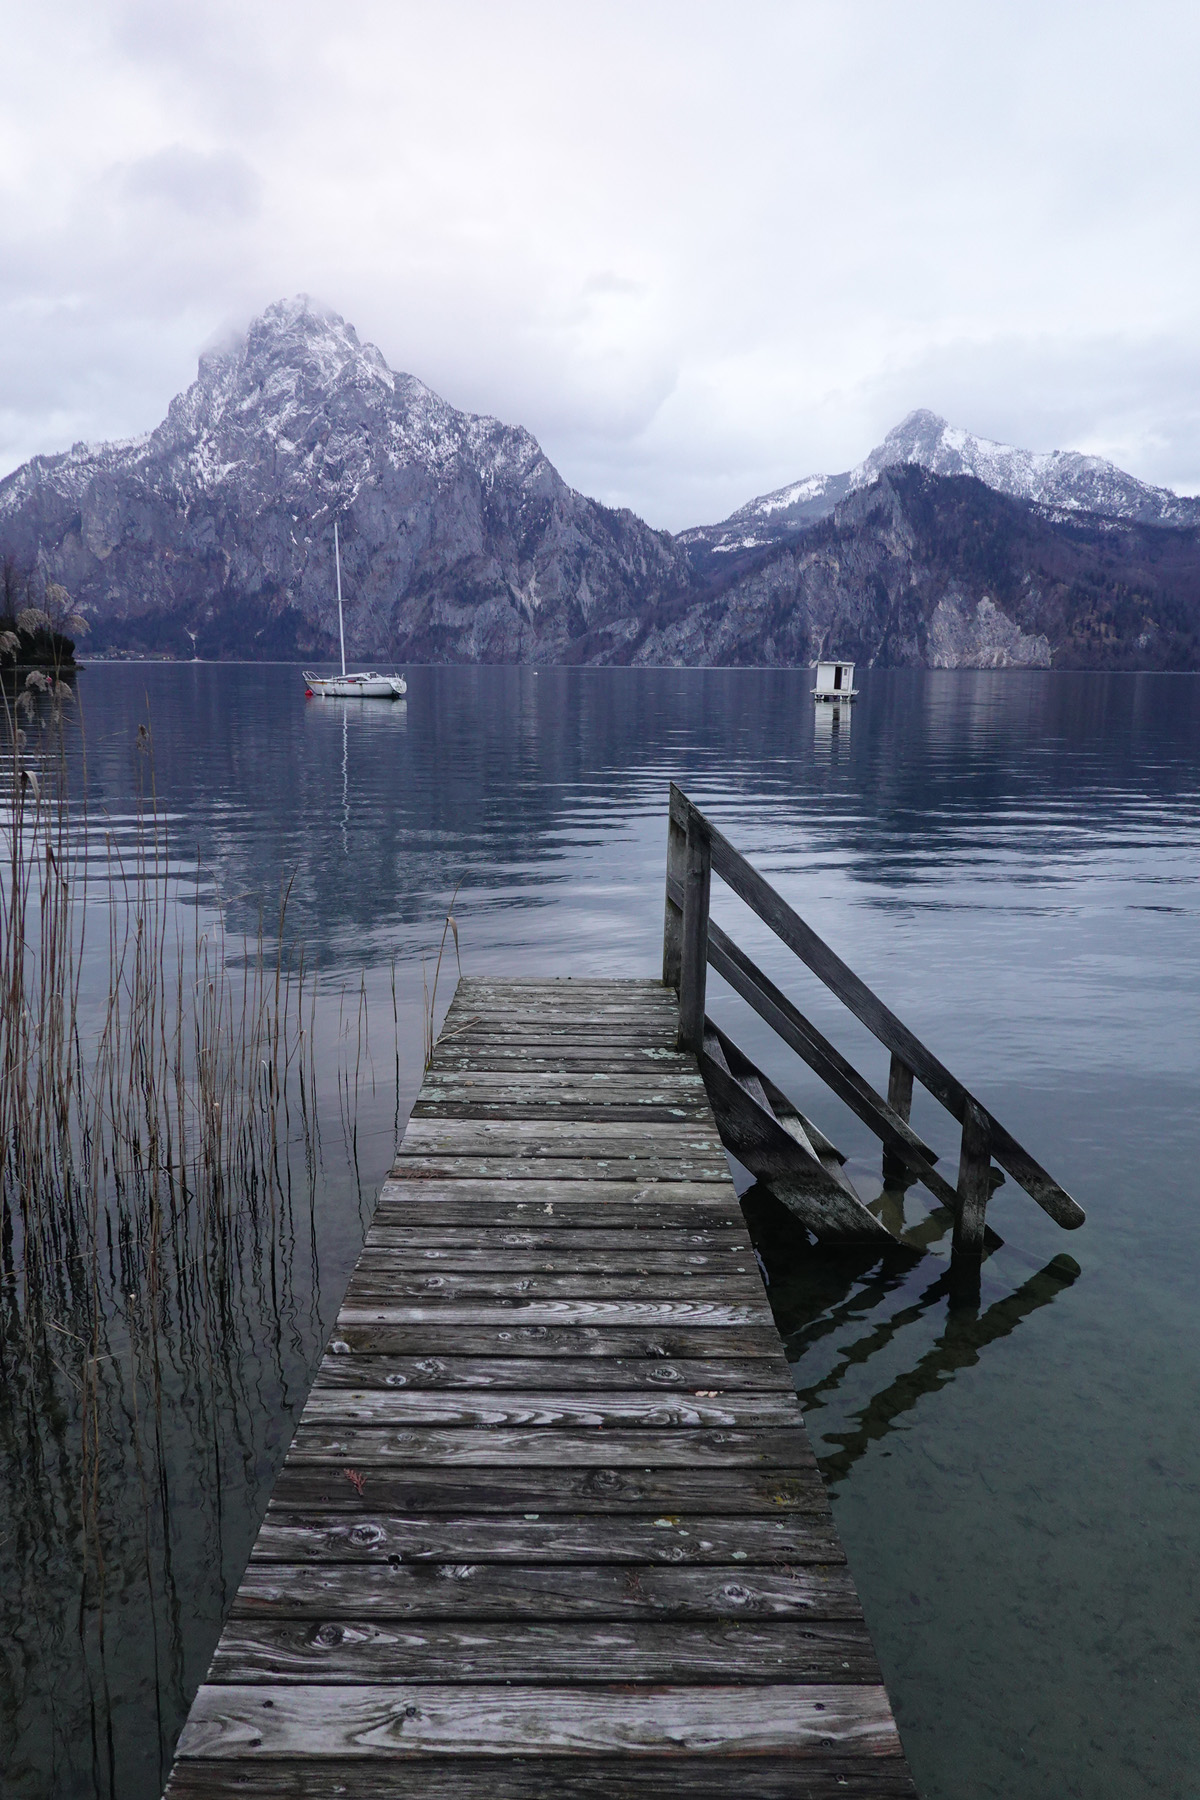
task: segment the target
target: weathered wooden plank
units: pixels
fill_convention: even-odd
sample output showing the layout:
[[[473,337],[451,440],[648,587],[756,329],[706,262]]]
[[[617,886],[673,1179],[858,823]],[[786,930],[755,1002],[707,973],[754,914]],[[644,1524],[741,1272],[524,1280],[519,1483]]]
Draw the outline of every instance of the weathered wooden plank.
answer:
[[[673,1011],[636,1022],[629,1018],[590,1016],[579,1013],[533,1016],[510,1009],[486,1015],[476,1013],[455,1023],[454,1028],[442,1034],[440,1054],[445,1057],[466,1052],[513,1054],[517,1050],[550,1055],[582,1053],[604,1058],[619,1048],[629,1054],[661,1060],[680,1057]],[[686,1062],[668,1064],[686,1069]]]
[[[534,1300],[435,1300],[389,1303],[367,1301],[346,1305],[338,1315],[337,1334],[345,1336],[344,1328],[358,1324],[509,1325],[513,1327],[578,1325],[653,1326],[707,1325],[721,1327],[771,1324],[771,1315],[765,1299],[760,1302],[694,1300],[545,1298]]]
[[[593,1273],[586,1269],[564,1274],[533,1271],[506,1272],[437,1270],[378,1270],[373,1263],[356,1271],[347,1289],[347,1306],[363,1306],[366,1295],[377,1295],[395,1303],[441,1299],[457,1303],[476,1296],[491,1305],[508,1298],[534,1301],[561,1297],[574,1300],[609,1299],[652,1299],[673,1294],[682,1302],[716,1299],[755,1304],[762,1292],[760,1276],[740,1266],[725,1270],[695,1271],[673,1277],[665,1270],[644,1272],[636,1265],[616,1273]]]
[[[983,1256],[986,1206],[991,1193],[991,1151],[992,1135],[989,1115],[969,1096],[964,1105],[953,1249],[956,1257],[981,1260]]]
[[[701,1051],[701,1064],[726,1146],[751,1171],[766,1182],[779,1199],[819,1238],[837,1242],[892,1242],[891,1235],[855,1194],[848,1191],[824,1166],[812,1150],[799,1142],[713,1056]]]
[[[377,1208],[366,1237],[367,1249],[401,1249],[408,1245],[423,1247],[525,1249],[544,1253],[561,1246],[563,1254],[614,1251],[631,1255],[641,1249],[654,1254],[668,1251],[735,1252],[750,1241],[739,1210],[726,1199],[708,1206],[692,1201],[660,1208],[650,1201],[590,1201],[582,1196],[587,1184],[580,1184],[580,1199],[571,1199],[570,1190],[549,1202],[507,1200],[507,1185],[491,1184],[493,1198],[447,1199],[442,1206],[428,1201],[424,1184],[419,1182]]]
[[[315,1385],[301,1415],[304,1425],[338,1427],[349,1425],[498,1427],[506,1429],[567,1427],[663,1429],[673,1426],[710,1429],[792,1426],[800,1421],[799,1404],[794,1394],[745,1392],[710,1399],[682,1393],[648,1394],[618,1390],[608,1393],[573,1394],[508,1391],[428,1392],[405,1389],[366,1389],[358,1391]]]
[[[667,1361],[656,1357],[502,1356],[491,1357],[333,1353],[324,1357],[317,1377],[321,1387],[429,1390],[511,1389],[582,1394],[593,1391],[633,1390],[694,1392],[699,1389],[793,1392],[792,1376],[782,1358],[770,1356],[734,1358],[717,1356]]]
[[[629,1242],[592,1249],[574,1241],[564,1245],[561,1234],[551,1248],[517,1247],[490,1241],[472,1247],[366,1244],[356,1269],[365,1277],[388,1277],[394,1273],[450,1273],[467,1275],[484,1269],[500,1275],[516,1274],[547,1275],[569,1270],[580,1275],[670,1276],[674,1270],[692,1277],[711,1272],[715,1277],[758,1272],[749,1240],[704,1251],[680,1246],[663,1250],[644,1242]]]
[[[636,1027],[618,1022],[562,1018],[535,1023],[529,1019],[513,1015],[498,1015],[493,1018],[468,1020],[443,1040],[443,1057],[466,1053],[512,1055],[517,1042],[526,1054],[575,1058],[583,1054],[602,1061],[611,1069],[610,1054],[619,1048],[632,1055],[661,1063],[667,1067],[687,1067],[671,1060],[679,1055],[673,1020]]]
[[[636,1146],[638,1155],[681,1156],[719,1152],[720,1142],[716,1129],[640,1120],[632,1123],[534,1121],[511,1123],[447,1119],[443,1121],[413,1120],[406,1131],[403,1148],[411,1144],[414,1155],[487,1153],[499,1145],[513,1145],[515,1154],[564,1154],[564,1140],[580,1155],[584,1150],[599,1157],[627,1153]],[[553,1146],[541,1152],[540,1145]]]
[[[782,1619],[634,1621],[548,1623],[468,1621],[387,1621],[376,1619],[237,1619],[227,1623],[208,1675],[212,1682],[305,1681],[399,1682],[494,1681],[605,1682],[618,1669],[623,1682],[876,1682],[881,1678],[867,1632],[861,1622]]]
[[[594,1182],[607,1168],[616,1180],[618,1168],[639,1183],[666,1181],[710,1182],[719,1185],[728,1195],[729,1169],[723,1154],[720,1159],[697,1156],[693,1159],[629,1153],[591,1158],[562,1156],[540,1158],[535,1155],[509,1156],[498,1153],[474,1157],[403,1154],[392,1168],[392,1177],[399,1179],[526,1181],[542,1179],[561,1182],[574,1180]]]
[[[272,1498],[281,1508],[362,1513],[365,1508],[396,1513],[546,1515],[552,1512],[642,1515],[660,1509],[747,1515],[822,1511],[829,1503],[807,1439],[802,1454],[793,1462],[767,1469],[699,1465],[694,1468],[521,1466],[515,1465],[379,1465],[356,1469],[339,1459],[321,1463],[286,1462],[277,1479]]]
[[[768,884],[716,829],[704,821],[711,845],[713,869],[892,1053],[898,1056],[951,1114],[962,1122],[967,1101],[974,1098],[904,1024]],[[975,1101],[991,1130],[991,1154],[1059,1224],[1071,1230],[1084,1222],[1085,1214],[1079,1206],[979,1102]],[[670,810],[685,823],[696,810],[673,784]]]
[[[295,1616],[528,1618],[533,1619],[623,1618],[650,1615],[687,1617],[796,1616],[816,1618],[859,1618],[862,1610],[845,1566],[810,1564],[776,1568],[735,1564],[723,1566],[569,1565],[465,1562],[284,1564],[254,1561],[247,1568],[233,1604],[233,1617]]]
[[[660,1058],[647,1066],[626,1071],[610,1065],[605,1055],[601,1068],[577,1069],[568,1064],[557,1071],[525,1066],[499,1071],[476,1066],[473,1060],[467,1068],[452,1069],[434,1065],[427,1071],[419,1098],[469,1100],[482,1094],[521,1095],[527,1092],[542,1098],[624,1099],[631,1102],[650,1096],[693,1101],[704,1099],[691,1068],[663,1065]]]
[[[469,1102],[459,1099],[445,1101],[435,1097],[415,1103],[410,1116],[411,1120],[434,1121],[451,1118],[458,1121],[490,1122],[591,1124],[600,1120],[613,1124],[631,1125],[644,1121],[655,1124],[686,1124],[704,1121],[709,1114],[706,1107],[643,1099],[635,1102],[580,1103],[568,1097],[557,1101],[531,1096],[523,1100],[490,1101],[485,1098]]]
[[[658,1204],[650,1200],[593,1200],[586,1197],[592,1184],[578,1183],[579,1198],[572,1198],[572,1184],[550,1184],[556,1196],[546,1202],[506,1198],[509,1188],[535,1187],[542,1184],[463,1184],[479,1188],[489,1197],[452,1198],[454,1184],[416,1182],[401,1188],[403,1199],[390,1198],[376,1209],[372,1227],[402,1226],[424,1229],[443,1224],[448,1229],[468,1229],[479,1242],[490,1231],[546,1223],[558,1233],[614,1230],[624,1234],[645,1233],[644,1241],[653,1246],[656,1233],[713,1232],[742,1234],[745,1229],[740,1211],[728,1188],[709,1187],[710,1201]],[[451,1196],[438,1201],[434,1196],[439,1192]]]
[[[187,1800],[259,1793],[325,1800],[475,1800],[598,1800],[662,1799],[686,1787],[692,1800],[913,1800],[879,1674],[694,1063],[675,1054],[675,1001],[655,983],[547,994],[541,984],[462,983],[271,1504],[206,1686],[195,1704],[170,1792]]]
[[[644,1091],[704,1098],[703,1082],[690,1058],[681,1058],[679,1068],[653,1067],[653,1073],[632,1075],[610,1068],[584,1073],[533,1071],[499,1072],[470,1068],[469,1072],[451,1073],[432,1067],[426,1071],[422,1086],[422,1093],[444,1095],[462,1092],[469,1094],[483,1090],[502,1092],[529,1090],[554,1093],[578,1092],[588,1094],[640,1097]]]
[[[569,1201],[576,1205],[617,1203],[652,1208],[692,1206],[723,1209],[738,1228],[745,1225],[725,1164],[720,1193],[714,1193],[712,1183],[677,1175],[648,1180],[637,1172],[615,1167],[611,1172],[593,1172],[586,1182],[560,1181],[543,1169],[526,1178],[508,1176],[501,1191],[492,1177],[477,1178],[461,1172],[456,1163],[454,1175],[439,1183],[414,1176],[406,1163],[397,1175],[389,1175],[380,1191],[380,1207],[396,1203],[463,1204],[470,1200],[543,1206]]]
[[[555,993],[544,988],[501,990],[470,989],[457,992],[447,1012],[447,1027],[461,1016],[474,1016],[477,1012],[520,1010],[538,1018],[556,1014],[601,1017],[609,1014],[627,1016],[636,1022],[642,1022],[673,1011],[674,995],[660,984],[655,987],[618,993],[614,990],[598,988],[587,991]]]
[[[626,1008],[644,1013],[670,1003],[672,996],[661,982],[651,980],[622,982],[597,979],[589,983],[581,981],[501,980],[461,977],[449,1009],[472,1007],[491,999],[503,1005],[516,999],[543,1008],[578,1005],[588,1009],[599,1007]]]
[[[561,1222],[553,1218],[540,1229],[525,1227],[485,1230],[449,1227],[433,1221],[402,1224],[373,1223],[366,1233],[364,1250],[411,1251],[418,1255],[438,1258],[460,1252],[481,1256],[501,1251],[506,1254],[528,1251],[536,1255],[551,1252],[563,1257],[607,1251],[633,1255],[643,1248],[651,1254],[752,1253],[748,1233],[743,1229],[657,1230],[649,1233],[620,1229],[573,1229],[568,1236]]]
[[[267,1756],[304,1755],[400,1759],[414,1756],[591,1754],[606,1753],[671,1755],[689,1751],[721,1756],[773,1753],[799,1756],[838,1746],[866,1756],[899,1755],[899,1741],[883,1687],[839,1684],[638,1688],[446,1687],[338,1686],[299,1684],[265,1691],[258,1685],[207,1685],[200,1690],[178,1746],[180,1758],[236,1756],[253,1749]]]
[[[839,1564],[846,1560],[829,1515],[746,1518],[694,1514],[612,1518],[587,1514],[497,1520],[492,1516],[408,1517],[365,1511],[355,1517],[271,1509],[258,1534],[251,1557],[255,1562],[379,1564],[398,1556],[401,1561],[447,1561],[591,1564],[610,1563],[741,1564],[749,1566],[810,1563]]]
[[[725,934],[715,927],[710,944],[710,959],[715,968],[885,1144],[889,1154],[895,1155],[925,1183],[934,1197],[946,1201],[954,1191],[933,1167],[937,1156],[908,1126],[908,1117],[883,1100],[850,1063]],[[908,1071],[908,1096],[911,1109],[911,1075]]]
[[[671,1048],[606,1045],[598,1048],[563,1040],[549,1046],[514,1041],[511,1036],[498,1037],[492,1045],[475,1045],[467,1050],[456,1039],[444,1043],[435,1051],[429,1074],[471,1072],[562,1074],[582,1079],[588,1072],[630,1078],[643,1073],[656,1080],[662,1073],[691,1073],[690,1057]]]
[[[575,1042],[617,1038],[635,1044],[660,1044],[675,1048],[675,1009],[664,1007],[650,1014],[639,1008],[564,1008],[546,1009],[516,1002],[506,1006],[491,1002],[487,1007],[465,1009],[449,1016],[442,1036],[452,1042],[469,1042],[515,1029],[532,1042],[549,1041],[559,1034],[569,1034]]]
[[[559,1429],[415,1428],[310,1426],[302,1423],[297,1429],[289,1455],[290,1462],[339,1460],[352,1464],[402,1461],[447,1466],[474,1464],[595,1467],[789,1467],[806,1460],[807,1440],[802,1428],[724,1429]]]
[[[405,1761],[402,1800],[664,1800],[665,1791],[676,1791],[692,1800],[916,1800],[916,1793],[901,1757],[863,1757],[826,1748],[816,1759],[760,1755],[738,1756],[676,1755],[670,1762],[670,1790],[664,1789],[664,1766],[658,1757],[433,1757]],[[167,1800],[335,1800],[398,1800],[395,1769],[387,1763],[335,1758],[232,1757],[179,1762],[172,1775]]]
[[[571,1004],[543,1004],[533,996],[493,999],[459,1008],[456,1001],[448,1013],[440,1041],[452,1044],[476,1031],[496,1033],[515,1023],[521,1028],[521,1037],[536,1042],[546,1033],[574,1031],[577,1027],[596,1034],[618,1036],[635,1045],[669,1033],[673,1049],[677,1010],[674,993],[658,990],[664,997],[648,1005],[643,998],[610,1002],[600,1000]]]
[[[545,980],[538,978],[516,979],[463,976],[459,978],[450,1008],[479,1004],[482,999],[493,997],[502,1002],[518,996],[542,1006],[582,1004],[643,1007],[648,1009],[665,1003],[671,996],[660,980],[632,978],[626,981],[597,978],[593,980]]]
[[[687,817],[683,858],[682,926],[680,946],[678,1044],[681,1049],[699,1052],[703,1037],[712,860],[709,833],[704,819],[693,809]]]
[[[645,1326],[578,1324],[562,1326],[519,1325],[506,1313],[503,1325],[477,1325],[464,1320],[453,1324],[421,1322],[412,1324],[379,1322],[372,1316],[357,1320],[341,1315],[330,1348],[332,1354],[387,1355],[432,1358],[447,1356],[536,1356],[541,1359],[588,1357],[664,1358],[705,1357],[711,1349],[712,1356],[778,1360],[780,1344],[772,1322],[729,1328],[708,1323],[695,1326],[667,1323]]]

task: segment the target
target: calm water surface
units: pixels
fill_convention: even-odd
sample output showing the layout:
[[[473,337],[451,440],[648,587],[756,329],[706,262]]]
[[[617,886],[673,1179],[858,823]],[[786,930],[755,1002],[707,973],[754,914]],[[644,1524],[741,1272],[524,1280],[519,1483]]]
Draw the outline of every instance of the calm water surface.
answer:
[[[97,1749],[97,1693],[80,1685],[72,1616],[8,1622],[0,1712],[10,1793],[152,1799],[189,1699],[205,1668],[393,1146],[398,1066],[401,1121],[421,1079],[421,974],[453,891],[467,973],[656,974],[660,954],[667,781],[677,778],[795,905],[1087,1208],[1086,1227],[1063,1234],[1010,1182],[988,1212],[1006,1245],[986,1261],[978,1312],[948,1309],[945,1245],[875,1263],[817,1253],[757,1194],[746,1197],[776,1308],[920,1793],[928,1800],[1097,1800],[1199,1795],[1200,1613],[1197,1604],[1197,1094],[1200,981],[1200,677],[868,672],[850,726],[813,713],[808,672],[412,670],[406,705],[307,702],[291,667],[93,666],[79,678],[93,807],[126,814],[139,777],[135,732],[150,709],[158,790],[180,856],[198,860],[203,901],[244,930],[293,873],[292,922],[321,974],[321,1031],[334,1043],[363,970],[372,1034],[358,1108],[361,1190],[333,1157],[297,1259],[284,1327],[264,1323],[251,1377],[212,1426],[239,1435],[218,1487],[179,1466],[158,1503],[157,1528],[177,1554],[158,1647],[141,1628],[136,1577],[113,1605],[103,1702],[120,1727]],[[865,1189],[880,1189],[876,1142],[713,982],[712,1009],[840,1144]],[[881,1086],[887,1055],[719,888],[713,912]],[[938,1108],[918,1102],[913,1121],[955,1167],[955,1134]],[[401,1025],[398,1065],[392,1029],[393,960]],[[53,1588],[54,1541],[36,1550]],[[909,1224],[930,1209],[910,1191]]]

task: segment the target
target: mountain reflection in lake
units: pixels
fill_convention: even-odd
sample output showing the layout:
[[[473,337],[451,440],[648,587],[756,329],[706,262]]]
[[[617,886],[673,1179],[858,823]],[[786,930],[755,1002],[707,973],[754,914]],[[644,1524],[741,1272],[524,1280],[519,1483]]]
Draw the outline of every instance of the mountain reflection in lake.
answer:
[[[468,973],[653,974],[660,953],[667,780],[677,778],[778,888],[1087,1207],[1088,1224],[1065,1236],[1010,1181],[988,1209],[1003,1244],[985,1260],[977,1306],[948,1289],[948,1223],[921,1196],[882,1194],[878,1144],[716,981],[709,1009],[841,1147],[857,1184],[904,1214],[910,1246],[870,1262],[816,1252],[761,1194],[746,1199],[776,1313],[924,1800],[1181,1794],[1195,1761],[1196,1595],[1187,1558],[1200,1465],[1194,1430],[1199,1245],[1195,1229],[1200,725],[1197,677],[859,672],[862,699],[834,730],[814,719],[809,671],[412,670],[405,707],[305,701],[294,668],[109,665],[80,674],[93,818],[127,822],[139,787],[138,726],[150,709],[158,796],[192,908],[233,936],[255,935],[290,880],[289,924],[313,982],[316,1162],[296,1143],[290,1191],[277,1206],[234,1208],[214,1248],[223,1273],[200,1305],[180,1293],[149,1316],[139,1242],[112,1236],[113,1311],[89,1375],[90,1431],[106,1472],[72,1436],[80,1351],[18,1356],[8,1307],[0,1404],[0,1755],[5,1794],[153,1800],[191,1692],[201,1677],[360,1240],[364,1216],[421,1077],[423,980],[452,890]],[[713,913],[877,1086],[886,1086],[886,1055],[718,888]],[[918,1095],[913,1126],[956,1168],[953,1126]],[[86,1004],[104,1006],[98,962],[83,971]],[[90,1602],[98,1557],[106,1568],[103,1617]]]

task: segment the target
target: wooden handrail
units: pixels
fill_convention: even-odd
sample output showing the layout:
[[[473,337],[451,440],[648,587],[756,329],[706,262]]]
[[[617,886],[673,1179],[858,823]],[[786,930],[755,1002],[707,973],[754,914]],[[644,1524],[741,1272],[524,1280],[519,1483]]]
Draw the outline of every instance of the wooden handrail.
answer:
[[[707,961],[883,1140],[885,1147],[941,1201],[956,1206],[955,1248],[967,1254],[981,1247],[993,1157],[1058,1224],[1070,1230],[1085,1222],[1083,1209],[784,900],[673,782],[671,783],[663,981],[680,989],[680,1047],[702,1049],[705,994],[704,966]],[[708,916],[711,875],[721,878],[890,1052],[889,1099],[885,1101]],[[914,1076],[964,1128],[957,1189],[933,1169],[934,1154],[907,1125]]]

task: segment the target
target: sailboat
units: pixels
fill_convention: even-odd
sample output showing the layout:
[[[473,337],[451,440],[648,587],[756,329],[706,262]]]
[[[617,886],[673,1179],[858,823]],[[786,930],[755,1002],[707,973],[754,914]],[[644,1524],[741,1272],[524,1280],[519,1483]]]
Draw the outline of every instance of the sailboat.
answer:
[[[407,687],[404,677],[396,674],[386,675],[376,673],[347,672],[346,665],[338,524],[335,518],[335,558],[341,664],[341,676],[324,677],[305,670],[306,697],[375,698],[396,699],[405,697]]]

